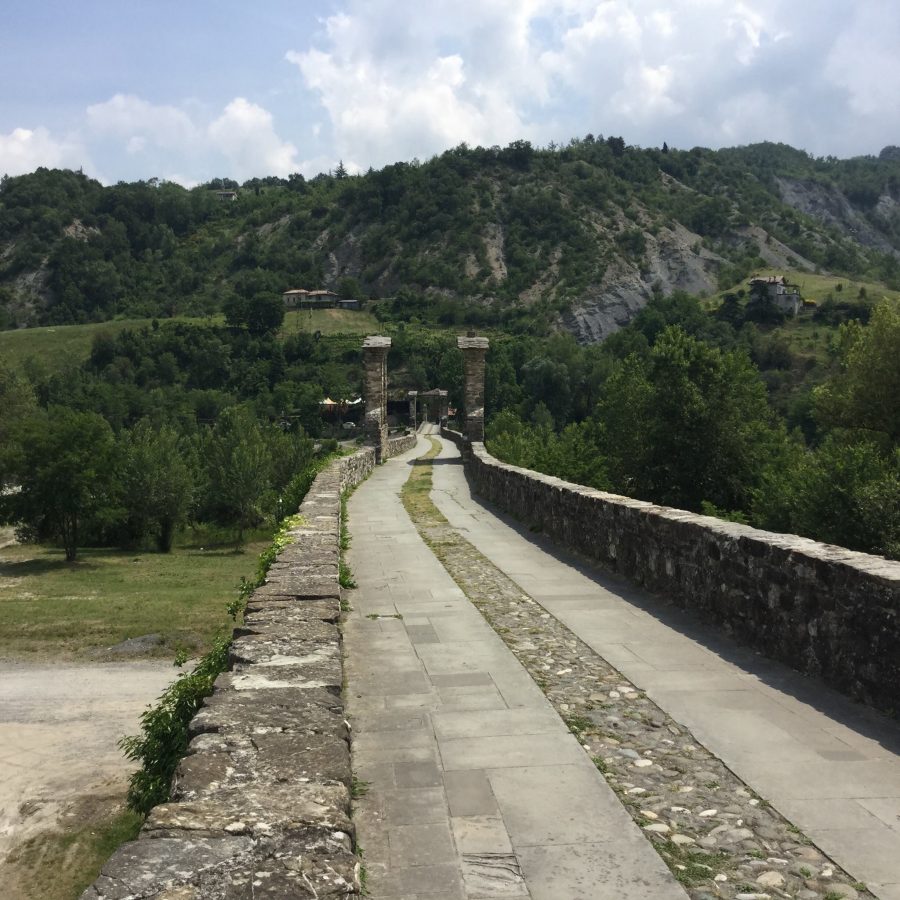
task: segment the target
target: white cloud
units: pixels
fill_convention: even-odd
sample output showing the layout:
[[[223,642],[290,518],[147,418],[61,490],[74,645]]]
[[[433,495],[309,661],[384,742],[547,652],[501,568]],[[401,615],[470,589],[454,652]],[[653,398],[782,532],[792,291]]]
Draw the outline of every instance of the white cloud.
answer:
[[[135,95],[117,94],[106,102],[89,106],[86,112],[87,126],[94,134],[133,141],[136,137],[143,140],[140,150],[150,144],[169,150],[182,150],[198,139],[198,130],[186,111],[170,105],[155,105]]]
[[[41,166],[77,168],[89,163],[86,152],[76,139],[55,137],[45,128],[39,127],[34,129],[16,128],[8,134],[0,134],[0,173],[12,176],[30,172]]]
[[[235,88],[212,103],[205,98],[154,102],[146,94],[109,91],[104,102],[85,103],[77,125],[64,133],[44,127],[18,128],[0,136],[0,172],[21,173],[41,166],[98,167],[114,178],[149,178],[175,172],[184,184],[222,175],[239,178],[299,171],[308,176],[334,167],[341,158],[350,171],[433,155],[462,142],[488,146],[525,138],[541,145],[588,133],[616,134],[640,145],[720,146],[765,139],[788,142],[819,154],[847,155],[878,151],[882,145],[899,142],[900,110],[894,86],[900,79],[900,5],[894,0],[818,0],[812,15],[809,4],[780,0],[428,0],[329,0],[334,13],[321,20],[321,31],[285,54],[302,92],[283,91],[283,74],[271,73],[273,90]],[[249,39],[258,22],[243,19]],[[265,108],[252,98],[266,97]]]
[[[271,112],[241,96],[233,100],[210,122],[201,109],[154,104],[134,95],[117,94],[108,101],[88,107],[86,114],[87,131],[93,139],[118,141],[129,155],[142,157],[143,165],[160,171],[175,170],[195,172],[192,176],[170,178],[186,184],[217,174],[243,180],[255,176],[275,175],[284,176],[299,169],[296,147],[278,137]],[[153,173],[148,169],[146,178]]]
[[[891,0],[862,0],[851,7],[840,0],[820,0],[814,17],[806,5],[780,0],[480,0],[435,0],[427,4],[405,0],[345,0],[310,46],[286,54],[330,119],[335,155],[367,165],[433,154],[463,141],[488,145],[523,138],[545,142],[590,132],[621,134],[636,144],[717,145],[763,139],[792,141],[817,153],[875,152],[900,130],[900,111],[892,87],[900,75],[895,49],[900,37],[900,8]]]
[[[208,138],[213,144],[231,163],[230,171],[239,181],[253,176],[274,175],[285,177],[298,169],[297,150],[293,145],[280,139],[275,130],[272,115],[267,110],[239,96],[227,105],[222,115],[210,124],[207,131]]]

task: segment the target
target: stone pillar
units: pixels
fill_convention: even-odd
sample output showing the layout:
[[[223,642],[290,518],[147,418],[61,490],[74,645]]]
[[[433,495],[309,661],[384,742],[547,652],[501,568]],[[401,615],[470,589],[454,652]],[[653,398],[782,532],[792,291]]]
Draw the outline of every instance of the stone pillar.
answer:
[[[363,346],[365,413],[365,428],[368,440],[375,448],[376,462],[380,463],[385,456],[387,441],[387,376],[386,361],[391,342],[390,337],[380,336],[367,336],[364,341]]]
[[[416,431],[418,423],[417,418],[417,403],[418,391],[408,391],[409,405],[409,420],[410,426],[413,431]]]
[[[457,343],[464,356],[464,391],[465,435],[470,442],[484,442],[485,357],[490,343],[486,337],[478,337],[471,333],[464,337],[458,337]]]

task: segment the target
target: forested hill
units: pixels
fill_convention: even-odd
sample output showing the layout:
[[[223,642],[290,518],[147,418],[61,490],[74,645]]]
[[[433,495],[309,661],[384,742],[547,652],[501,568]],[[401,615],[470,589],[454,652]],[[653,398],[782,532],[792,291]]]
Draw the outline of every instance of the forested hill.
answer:
[[[240,186],[221,180],[190,189],[154,180],[105,187],[77,172],[44,169],[0,182],[0,327],[213,312],[235,294],[250,298],[295,287],[326,287],[364,297],[402,296],[439,307],[442,322],[497,323],[514,330],[562,324],[583,340],[599,340],[632,318],[652,294],[680,289],[700,295],[733,288],[762,266],[867,277],[900,287],[900,148],[885,148],[878,157],[816,159],[785,145],[769,143],[718,151],[635,148],[618,138],[587,137],[541,150],[521,141],[504,148],[455,148],[425,163],[399,163],[355,177],[339,170],[307,181],[302,177],[253,179]],[[215,190],[233,188],[237,199],[222,198]]]

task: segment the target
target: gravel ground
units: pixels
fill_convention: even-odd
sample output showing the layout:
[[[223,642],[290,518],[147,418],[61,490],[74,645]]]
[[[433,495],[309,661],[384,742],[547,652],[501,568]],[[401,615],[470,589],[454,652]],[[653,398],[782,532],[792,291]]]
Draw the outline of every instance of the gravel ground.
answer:
[[[63,811],[84,796],[124,794],[133,764],[124,759],[116,743],[123,734],[136,732],[142,710],[153,702],[177,673],[169,662],[145,661],[87,665],[52,665],[0,660],[0,868],[12,846],[44,829],[54,827]]]

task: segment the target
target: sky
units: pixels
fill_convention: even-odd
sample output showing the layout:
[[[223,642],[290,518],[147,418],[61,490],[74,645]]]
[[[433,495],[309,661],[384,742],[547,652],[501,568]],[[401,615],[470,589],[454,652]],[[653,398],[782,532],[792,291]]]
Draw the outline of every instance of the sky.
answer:
[[[718,148],[766,140],[786,142],[818,156],[876,154],[885,144],[900,144],[900,5],[896,0],[386,0],[115,0],[4,0],[0,45],[0,174],[19,175],[41,166],[81,169],[105,183],[155,178],[193,185],[214,177],[247,178],[300,172],[307,178],[343,163],[350,172],[432,156],[460,144],[492,146],[523,139],[541,147],[586,135],[621,135],[629,145]]]

